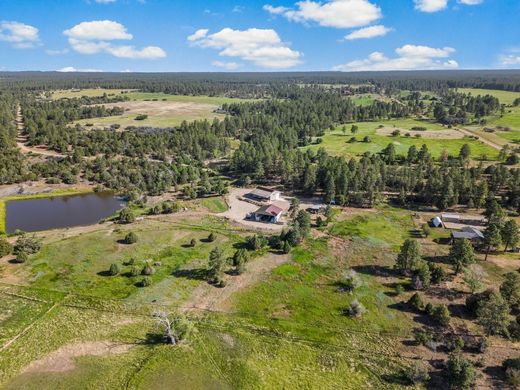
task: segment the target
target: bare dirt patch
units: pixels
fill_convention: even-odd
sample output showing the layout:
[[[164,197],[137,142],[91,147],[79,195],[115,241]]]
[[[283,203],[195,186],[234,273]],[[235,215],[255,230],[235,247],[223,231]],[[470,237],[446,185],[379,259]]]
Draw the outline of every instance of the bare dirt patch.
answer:
[[[130,344],[124,344],[107,341],[98,341],[96,342],[90,342],[78,343],[66,345],[51,353],[39,360],[32,362],[25,370],[26,373],[57,372],[64,372],[72,370],[75,368],[74,358],[82,356],[102,356],[112,354],[120,354],[128,351],[134,345]]]
[[[460,139],[464,138],[465,134],[456,129],[437,130],[417,131],[398,128],[389,127],[385,127],[377,130],[377,134],[380,135],[390,136],[395,130],[399,130],[401,135],[410,134],[411,137],[415,137],[419,135],[423,138],[430,139]]]
[[[187,115],[193,115],[202,112],[214,111],[218,106],[204,103],[186,102],[158,101],[130,101],[126,102],[122,102],[105,104],[106,108],[120,107],[124,108],[126,114],[145,114],[156,117],[170,117],[178,115],[182,116]]]
[[[207,283],[203,283],[196,288],[189,299],[183,305],[182,311],[187,312],[198,312],[208,310],[222,311],[226,312],[230,310],[232,296],[238,292],[241,291],[267,277],[273,269],[289,261],[289,255],[279,255],[271,253],[261,258],[255,259],[248,263],[246,271],[242,275],[230,276],[227,279],[227,285],[223,288],[216,287]]]

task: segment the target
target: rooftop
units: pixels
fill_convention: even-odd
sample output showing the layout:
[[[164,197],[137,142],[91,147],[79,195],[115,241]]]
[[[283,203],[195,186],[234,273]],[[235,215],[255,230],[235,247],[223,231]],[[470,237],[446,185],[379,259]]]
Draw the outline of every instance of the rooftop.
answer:
[[[276,216],[280,215],[283,211],[283,209],[277,206],[273,205],[267,205],[259,208],[255,213],[256,214],[266,215],[271,216]]]

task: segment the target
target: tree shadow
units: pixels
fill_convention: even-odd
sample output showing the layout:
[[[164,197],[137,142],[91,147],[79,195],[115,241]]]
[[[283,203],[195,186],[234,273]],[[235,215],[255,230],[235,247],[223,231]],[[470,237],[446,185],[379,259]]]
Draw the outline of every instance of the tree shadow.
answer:
[[[399,272],[390,267],[378,265],[360,265],[352,267],[352,269],[359,273],[367,275],[377,276],[384,277],[399,277]]]
[[[99,276],[106,277],[113,276],[110,272],[109,270],[103,270],[105,271],[101,271],[96,274]]]
[[[181,247],[187,249],[193,248],[196,246],[191,244],[192,243],[185,243],[187,244],[182,244]]]
[[[172,276],[180,278],[183,278],[193,280],[207,280],[208,278],[208,270],[204,268],[199,268],[195,269],[178,269],[174,271],[173,270]]]
[[[163,334],[148,332],[145,337],[145,338],[142,343],[145,345],[150,345],[165,344],[165,337]]]
[[[22,264],[24,263],[19,261],[15,258],[12,258],[8,260],[8,263],[13,264],[18,264],[16,265]]]
[[[239,249],[248,249],[248,244],[245,242],[237,242],[233,244],[233,248],[238,250]]]

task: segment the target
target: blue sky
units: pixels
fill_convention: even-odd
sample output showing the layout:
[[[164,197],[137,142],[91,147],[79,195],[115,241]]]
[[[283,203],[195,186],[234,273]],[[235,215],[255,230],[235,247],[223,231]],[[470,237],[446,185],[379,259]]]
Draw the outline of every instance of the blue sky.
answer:
[[[373,70],[520,68],[520,0],[315,0],[294,1],[280,0],[218,1],[130,0],[0,0],[0,70],[129,71],[283,71],[340,70],[344,71]]]

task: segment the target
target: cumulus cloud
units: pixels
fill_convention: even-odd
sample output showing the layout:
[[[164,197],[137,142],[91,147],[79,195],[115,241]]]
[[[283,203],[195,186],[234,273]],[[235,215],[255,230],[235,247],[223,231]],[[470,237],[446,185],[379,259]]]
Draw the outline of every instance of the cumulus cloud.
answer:
[[[97,72],[103,72],[102,70],[96,69],[78,69],[74,67],[70,66],[62,68],[56,71],[59,72],[65,73],[78,72],[90,72],[88,73]]]
[[[500,63],[505,66],[511,66],[520,65],[520,55],[516,54],[506,54],[508,55],[504,55],[500,56]]]
[[[466,5],[477,5],[482,4],[484,0],[458,0],[459,3]]]
[[[0,41],[4,41],[10,43],[15,48],[22,49],[33,48],[39,44],[39,30],[35,27],[22,23],[14,21],[0,21]]]
[[[107,53],[119,58],[140,59],[157,59],[166,57],[165,51],[159,47],[155,46],[150,46],[138,49],[130,45],[117,45],[112,43],[112,41],[126,40],[128,41],[133,39],[133,35],[128,32],[125,26],[117,22],[106,20],[100,20],[80,23],[69,29],[64,31],[64,35],[66,35],[73,50],[82,54],[88,54]]]
[[[382,25],[376,25],[356,30],[345,36],[346,41],[347,40],[368,39],[376,37],[384,36],[393,30]]]
[[[234,62],[233,62],[213,61],[212,64],[214,66],[228,70],[235,70],[242,66],[241,65],[241,64]]]
[[[230,28],[225,28],[216,33],[210,34],[207,29],[201,29],[188,37],[188,41],[195,46],[220,50],[219,55],[223,57],[235,57],[252,63],[258,66],[268,68],[287,68],[295,66],[301,63],[302,53],[291,49],[287,44],[282,41],[277,32],[271,29],[262,29],[252,28],[245,30],[234,30]]]
[[[380,52],[374,52],[365,59],[352,61],[346,64],[335,66],[333,69],[337,71],[378,71],[401,70],[416,70],[449,69],[458,68],[458,63],[449,57],[456,51],[452,47],[434,48],[426,46],[414,45],[408,44],[396,49],[397,57],[389,58]]]
[[[381,18],[382,14],[380,7],[372,3],[368,0],[330,0],[323,3],[309,0],[305,0],[296,3],[296,8],[276,7],[268,4],[263,7],[264,10],[275,15],[281,15],[291,21],[298,22],[304,22],[316,23],[321,26],[339,28],[352,28],[365,26]]]
[[[415,5],[415,9],[421,11],[421,12],[432,13],[440,11],[446,9],[448,4],[448,0],[414,0]],[[465,0],[468,1],[472,1],[470,0]]]

